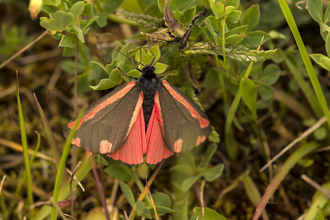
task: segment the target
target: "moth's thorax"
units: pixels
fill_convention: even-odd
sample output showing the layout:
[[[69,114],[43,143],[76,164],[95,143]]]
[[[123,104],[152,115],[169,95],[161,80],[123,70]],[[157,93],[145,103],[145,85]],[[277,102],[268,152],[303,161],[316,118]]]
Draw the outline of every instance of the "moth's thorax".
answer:
[[[151,65],[147,64],[142,70],[142,74],[137,81],[140,89],[143,94],[143,98],[144,97],[142,106],[143,108],[145,123],[145,129],[147,129],[148,124],[154,105],[154,97],[156,93],[159,90],[161,82],[161,78],[154,73],[155,68]]]
[[[148,78],[152,78],[156,77],[156,74],[154,73],[155,69],[152,65],[148,64],[142,69],[142,74],[143,72],[142,76]]]

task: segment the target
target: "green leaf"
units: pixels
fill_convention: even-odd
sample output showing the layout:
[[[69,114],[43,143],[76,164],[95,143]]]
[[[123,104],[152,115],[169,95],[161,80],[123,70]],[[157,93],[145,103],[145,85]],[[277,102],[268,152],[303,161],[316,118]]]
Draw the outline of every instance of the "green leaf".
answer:
[[[328,71],[330,71],[330,58],[325,56],[322,54],[312,54],[310,55],[313,60],[320,66]]]
[[[242,43],[243,44],[248,47],[255,48],[257,48],[260,44],[261,43],[263,44],[269,40],[270,38],[269,34],[266,33],[262,31],[249,31],[251,32],[247,32],[244,39]]]
[[[59,6],[61,4],[61,0],[43,0],[42,3],[46,5]]]
[[[95,10],[95,13],[98,17],[97,21],[96,19],[97,24],[100,28],[105,27],[107,24],[107,15],[104,13],[102,13],[97,10]]]
[[[111,14],[112,13],[122,4],[123,0],[110,1],[106,0],[105,0],[103,6],[103,8],[107,14]]]
[[[41,17],[40,20],[40,25],[46,29],[51,30],[58,30],[57,25],[56,27],[56,23],[54,19],[52,19],[45,17]]]
[[[161,206],[155,206],[156,208],[157,214],[160,216],[164,215],[168,213],[173,213],[176,211],[167,207]],[[148,209],[151,214],[155,214],[155,212],[153,208],[150,208]]]
[[[215,69],[211,68],[212,69],[209,69],[205,77],[204,83],[204,87],[207,88],[216,88],[220,86],[220,79],[219,74]]]
[[[325,127],[321,127],[317,129],[316,129],[313,134],[316,140],[320,141],[325,139],[327,137],[328,133]]]
[[[104,64],[98,61],[90,61],[91,64],[95,64],[100,67],[106,72],[107,72],[106,67],[105,69]]]
[[[203,174],[199,174],[194,176],[193,176],[186,179],[181,183],[181,188],[183,192],[184,190],[184,192],[188,190],[202,175]]]
[[[240,45],[226,45],[225,52],[226,55],[230,58],[237,61],[241,61],[254,62],[264,61],[267,59],[271,59],[273,56],[277,51],[277,49],[273,50],[263,51],[251,50],[247,48]],[[222,49],[222,45],[217,45],[214,43],[209,42],[207,43],[201,43],[197,44],[188,50],[183,51],[186,54],[206,54],[219,55],[223,55]]]
[[[90,86],[90,88],[92,88],[94,90],[105,90],[111,88],[112,88],[118,85],[118,82],[116,82],[110,79],[102,79],[99,83],[99,84],[94,86]]]
[[[77,37],[74,36],[74,37],[63,35],[60,41],[59,46],[60,47],[64,47],[75,48],[77,44]]]
[[[258,85],[258,95],[259,93],[262,99],[263,100],[267,100],[273,98],[274,92],[273,94],[273,90],[272,90],[269,85],[265,84],[262,84]]]
[[[77,2],[73,5],[72,6],[69,11],[70,12],[73,14],[74,18],[75,19],[79,18],[77,17],[79,16],[83,13],[84,9],[84,5],[85,5],[83,1],[79,1]]]
[[[192,166],[183,164],[177,164],[179,165],[172,166],[170,169],[171,173],[173,171],[188,175],[192,175],[194,172],[194,170]]]
[[[134,13],[135,12],[133,12],[122,11],[117,14],[120,14],[128,18],[129,19],[134,21],[144,26],[145,27],[149,27],[155,29],[157,29],[162,27],[165,25],[164,20],[159,18],[150,16],[150,15]]]
[[[326,41],[325,39],[325,43],[326,51],[329,58],[330,56],[330,34],[327,34]]]
[[[260,19],[260,14],[259,5],[252,5],[251,7],[246,10],[243,16],[241,24],[242,23],[244,25],[248,25],[248,26],[247,30],[250,31],[254,29],[258,24]]]
[[[73,23],[73,26],[78,39],[83,43],[85,43],[84,36],[82,31],[76,23]]]
[[[312,159],[306,158],[302,158],[299,162],[298,160],[298,164],[304,168],[307,168],[313,165],[315,161]]]
[[[239,88],[242,98],[252,113],[254,120],[256,120],[256,106],[257,92],[255,84],[248,78],[243,78],[240,83]]]
[[[139,71],[135,69],[132,70],[125,74],[129,75],[127,76],[136,77],[137,78],[141,76],[142,73]]]
[[[328,4],[324,17],[324,21],[323,22],[324,24],[328,24],[330,21],[330,4]]]
[[[237,45],[244,39],[244,36],[243,35],[233,34],[234,35],[227,36],[225,39],[226,44]]]
[[[165,72],[168,67],[168,65],[161,63],[157,63],[153,66],[155,67],[155,71],[153,71],[157,74],[159,74]]]
[[[243,180],[243,184],[244,184],[245,191],[248,197],[254,206],[257,206],[260,201],[261,197],[260,193],[255,183],[249,175],[246,175]]]
[[[308,11],[311,17],[318,23],[322,23],[323,13],[323,5],[322,0],[307,0],[307,5]]]
[[[109,165],[107,161],[99,154],[95,156],[97,156],[97,162],[103,165],[108,166]]]
[[[137,204],[137,213],[141,216],[149,219],[153,219],[152,218],[150,211],[147,209],[146,208],[143,202],[139,200],[138,200],[136,204]]]
[[[240,21],[240,17],[242,12],[238,10],[233,10],[226,18],[226,22],[229,22],[235,24],[239,22]]]
[[[164,193],[158,192],[157,192],[152,195],[152,196],[155,206],[161,206],[169,208],[171,207],[171,201],[169,197],[169,196]]]
[[[155,61],[156,63],[160,57],[161,54],[158,44],[155,45],[151,47],[151,51],[154,53],[152,55],[149,49],[147,51],[148,60],[147,64],[149,64],[154,65]],[[151,62],[154,58],[154,62],[152,64]]]
[[[170,1],[169,4],[169,10],[178,10],[182,8],[187,6],[190,2],[191,4],[191,0],[182,0],[178,1]]]
[[[208,166],[211,160],[211,159],[213,156],[217,149],[217,145],[213,143],[214,144],[210,144],[207,149],[205,156],[203,167],[203,169],[206,169]]]
[[[107,64],[104,70],[105,70],[106,73],[110,75],[110,74],[113,70],[117,68],[117,61],[115,60],[113,60],[111,64]]]
[[[226,0],[226,6],[235,6],[233,7],[238,8],[239,4],[240,4],[240,0]]]
[[[280,73],[280,69],[277,65],[273,64],[269,64],[271,65],[267,65],[263,72],[262,76],[261,76],[260,80],[265,81],[268,85],[272,85],[273,84],[278,80]]]
[[[135,59],[136,61],[141,63],[144,64],[149,64],[150,61],[147,55],[147,54],[143,48],[141,48],[136,54]],[[138,68],[142,69],[143,67],[141,64]],[[142,54],[142,59],[141,57]]]
[[[123,193],[127,201],[130,205],[133,208],[135,204],[135,199],[133,194],[129,186],[125,183],[119,180],[119,183],[121,190]]]
[[[63,30],[70,24],[74,21],[74,16],[73,14],[69,12],[65,12],[61,10],[55,12],[54,17],[55,22],[59,32]]]
[[[121,79],[121,74],[122,74],[118,68],[116,68],[112,70],[109,75],[109,79],[115,82],[117,82],[117,84],[119,84],[122,78]]]
[[[93,6],[93,4],[91,3],[87,3],[86,5],[85,3],[84,9],[82,13],[82,15],[84,15],[88,17],[94,17]]]
[[[118,161],[114,162],[111,160],[107,160],[110,165],[104,171],[109,175],[116,179],[126,182],[130,181],[132,177],[132,174],[130,169],[125,165]],[[119,163],[116,163],[117,162]]]
[[[205,18],[203,22],[205,23],[210,33],[211,33],[215,32],[217,36],[218,34],[220,37],[222,33],[222,29],[221,22],[218,18],[217,20],[214,16],[210,16],[206,18]]]
[[[209,3],[212,11],[215,16],[216,19],[218,19],[222,18],[224,9],[224,4],[218,1],[214,0],[209,0]]]
[[[204,209],[204,216],[201,207],[195,207],[193,210],[194,216],[199,218],[197,219],[200,220],[227,220],[226,218],[214,210],[206,207]]]
[[[322,209],[318,204],[316,208],[317,208],[317,213],[314,219],[315,220],[324,220],[324,216],[322,210]]]
[[[205,172],[204,177],[206,181],[211,182],[218,178],[222,174],[224,166],[223,164],[219,164],[209,169]]]

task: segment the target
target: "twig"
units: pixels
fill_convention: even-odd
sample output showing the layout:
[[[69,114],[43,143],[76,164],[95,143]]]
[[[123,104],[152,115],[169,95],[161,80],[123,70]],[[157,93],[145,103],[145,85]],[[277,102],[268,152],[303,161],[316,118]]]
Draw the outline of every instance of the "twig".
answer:
[[[276,160],[297,143],[299,142],[309,135],[317,129],[326,122],[327,122],[327,118],[324,116],[318,120],[314,125],[309,128],[297,138],[293,141],[287,146],[279,153],[265,165],[261,168],[259,172],[261,172],[265,169]]]
[[[327,191],[320,185],[318,183],[311,179],[307,176],[304,173],[303,175],[302,173],[301,178],[304,180],[309,184],[319,191],[323,193],[323,194],[329,198],[330,198],[330,192]]]
[[[1,192],[3,187],[4,181],[6,177],[6,175],[4,175],[1,182],[0,187],[0,194],[1,196]]]
[[[29,44],[15,54],[5,61],[0,65],[0,69],[1,69],[7,64],[17,57],[18,56],[24,52],[34,44],[37,42],[48,33],[48,30],[47,30],[42,33],[42,34]]]

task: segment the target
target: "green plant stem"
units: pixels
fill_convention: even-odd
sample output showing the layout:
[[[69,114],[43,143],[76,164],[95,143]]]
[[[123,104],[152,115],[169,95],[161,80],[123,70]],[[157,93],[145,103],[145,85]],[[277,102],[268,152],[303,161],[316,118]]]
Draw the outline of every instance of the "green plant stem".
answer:
[[[320,146],[315,142],[309,142],[311,143],[307,143],[295,151],[286,161],[283,165],[280,170],[270,183],[260,201],[253,216],[252,220],[258,220],[261,214],[269,200],[273,195],[273,194],[286,175],[287,175],[291,168],[303,157],[310,152]]]
[[[321,107],[324,114],[327,117],[328,121],[329,129],[330,127],[330,115],[326,100],[317,77],[314,70],[309,56],[303,42],[298,29],[295,22],[289,7],[286,1],[287,0],[278,0],[279,3],[283,13],[289,26],[294,37],[301,55],[307,70],[309,76]]]
[[[70,151],[71,145],[71,141],[73,138],[77,127],[79,123],[82,116],[82,111],[78,116],[74,125],[68,137],[64,147],[59,165],[57,171],[54,189],[53,196],[53,198],[56,204],[58,202],[60,186],[61,186],[62,179],[65,167],[66,161]],[[54,220],[58,219],[57,218],[57,210],[55,206],[53,206],[52,211],[51,219]]]
[[[91,165],[89,162],[89,153],[86,152],[83,158],[80,166],[75,175],[76,178],[80,181],[84,178],[91,169]],[[59,201],[65,200],[69,194],[70,192],[70,179],[66,181],[61,188],[59,194]],[[52,212],[52,208],[48,206],[45,205],[39,210],[37,216],[36,215],[36,220],[43,220],[47,218],[51,213]],[[76,181],[72,183],[72,188],[75,188],[77,185]]]
[[[107,14],[108,19],[117,23],[121,23],[126,24],[133,26],[141,26],[141,25],[134,21],[127,19],[126,19],[122,17],[117,16],[114,14]]]
[[[138,199],[138,200],[142,201],[144,198],[149,189],[155,178],[159,172],[165,161],[164,159],[158,166],[149,180],[144,188],[144,189],[141,193]],[[135,217],[137,210],[137,206],[135,203],[135,206],[134,206],[128,219],[131,220],[133,220]]]
[[[32,180],[30,166],[30,162],[28,152],[28,147],[26,134],[24,118],[20,99],[19,95],[19,91],[18,72],[16,76],[17,78],[17,83],[16,81],[17,90],[16,94],[17,98],[18,112],[19,121],[20,125],[21,139],[23,150],[25,169],[25,171],[27,175],[27,179],[26,182],[27,188],[28,202],[30,206],[34,203],[33,201],[32,184]],[[33,220],[34,218],[34,210],[30,208],[29,213],[29,219]]]
[[[240,100],[241,99],[241,95],[239,91],[239,89],[236,94],[232,104],[230,107],[228,114],[226,118],[225,127],[225,138],[228,155],[231,160],[235,160],[236,158],[235,150],[234,147],[233,142],[231,138],[232,137],[231,126],[236,111]],[[246,78],[248,77],[253,65],[253,63],[252,61],[249,65],[249,66],[245,73],[244,77]]]

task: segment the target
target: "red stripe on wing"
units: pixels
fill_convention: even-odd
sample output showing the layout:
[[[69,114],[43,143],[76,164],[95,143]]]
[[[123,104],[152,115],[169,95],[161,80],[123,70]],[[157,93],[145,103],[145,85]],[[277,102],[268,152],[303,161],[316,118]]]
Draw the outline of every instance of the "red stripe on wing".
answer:
[[[97,113],[109,105],[121,98],[129,92],[134,86],[136,82],[134,81],[127,83],[125,87],[98,105],[91,111],[87,114],[83,116],[78,126],[77,127],[77,131],[83,122],[93,118]],[[68,124],[68,128],[72,129],[73,125],[74,125],[75,121],[73,121]]]
[[[201,128],[205,128],[205,127],[209,126],[210,123],[209,120],[202,118],[190,104],[186,101],[184,97],[183,97],[172,88],[167,81],[164,80],[162,81],[164,86],[173,97],[179,102],[187,108],[191,115],[193,117],[198,119],[200,124]]]
[[[132,165],[139,164],[143,163],[143,156],[146,152],[147,147],[146,146],[145,128],[145,124],[143,112],[143,110],[141,107],[138,110],[137,118],[125,142],[124,143],[118,150],[111,154],[107,154],[107,155],[115,160],[119,160],[125,163]]]
[[[162,123],[161,118],[161,111],[160,106],[157,105],[158,92],[156,92],[155,99],[155,104],[149,121],[147,130],[146,134],[146,138],[147,148],[145,162],[149,164],[156,164],[169,157],[173,155],[174,153],[169,150],[165,143],[161,124]]]

